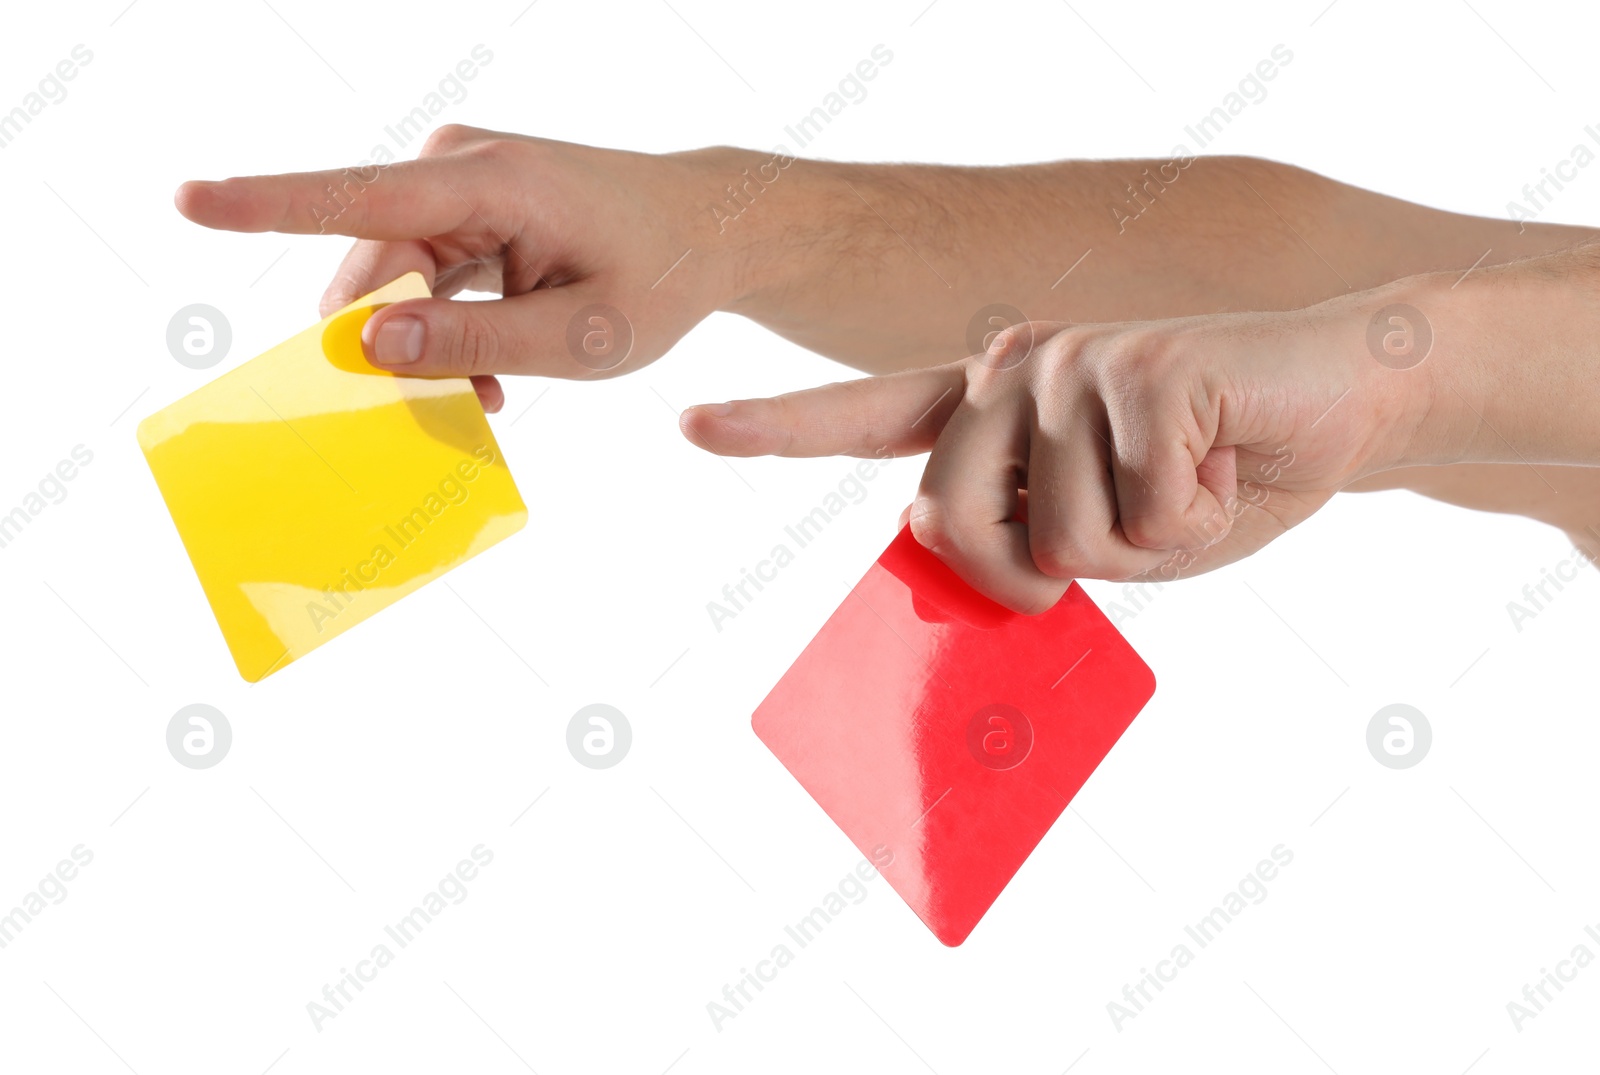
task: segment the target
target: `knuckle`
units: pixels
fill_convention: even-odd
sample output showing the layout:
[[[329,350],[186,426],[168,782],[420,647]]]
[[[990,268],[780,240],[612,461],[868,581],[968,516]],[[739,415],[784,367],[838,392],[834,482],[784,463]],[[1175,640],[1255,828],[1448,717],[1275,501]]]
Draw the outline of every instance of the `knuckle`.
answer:
[[[328,285],[319,304],[322,316],[326,317],[348,305],[363,294],[358,281],[348,272],[340,271]]]
[[[909,524],[913,535],[921,546],[936,554],[943,555],[952,552],[959,544],[953,517],[946,506],[934,496],[921,495],[912,506]]]
[[[842,402],[838,413],[853,416],[849,453],[857,455],[870,455],[883,443],[878,431],[884,429],[887,408],[874,390],[877,386],[869,379],[842,382],[835,386]]]
[[[427,137],[421,152],[421,156],[434,156],[453,152],[476,140],[482,133],[479,129],[456,123],[450,123],[437,128]]]
[[[976,365],[994,373],[1002,374],[1025,367],[1033,361],[1035,351],[1065,326],[1061,323],[1041,321],[1022,321],[996,331],[983,354],[971,356]]]
[[[1120,520],[1124,538],[1132,544],[1141,548],[1158,550],[1173,547],[1177,535],[1171,522],[1150,514],[1142,514]]]
[[[1086,330],[1067,328],[1050,335],[1048,339],[1035,342],[1035,369],[1038,375],[1053,383],[1079,375],[1090,357],[1093,336]]]
[[[365,234],[369,229],[373,208],[371,197],[356,197],[348,203],[344,211],[350,214],[349,233],[358,235]]]
[[[745,405],[752,415],[783,434],[783,451],[787,452],[794,445],[795,430],[805,428],[804,409],[792,394],[784,394],[761,401],[747,401]]]
[[[1071,334],[1072,327],[1069,322],[1034,320],[1014,325],[1007,331],[1012,334],[1017,344],[1027,349],[1031,355],[1032,350]]]
[[[1097,362],[1102,384],[1108,395],[1117,400],[1131,403],[1149,398],[1161,390],[1166,381],[1164,364],[1156,360],[1153,351],[1142,334],[1128,334],[1106,342],[1103,346]]]
[[[1100,373],[1100,382],[1109,396],[1129,404],[1144,404],[1153,399],[1170,399],[1179,388],[1176,376],[1184,342],[1171,331],[1142,327],[1123,331],[1103,343],[1096,363]]]
[[[1034,562],[1041,573],[1051,578],[1069,580],[1087,574],[1088,559],[1079,545],[1067,539],[1054,539],[1030,548]]]
[[[499,349],[499,335],[494,326],[479,315],[471,314],[461,318],[454,327],[442,359],[447,369],[465,375],[494,372]]]
[[[1025,616],[1036,616],[1047,612],[1059,602],[1063,591],[1059,590],[1030,593],[1016,601],[1015,610]]]

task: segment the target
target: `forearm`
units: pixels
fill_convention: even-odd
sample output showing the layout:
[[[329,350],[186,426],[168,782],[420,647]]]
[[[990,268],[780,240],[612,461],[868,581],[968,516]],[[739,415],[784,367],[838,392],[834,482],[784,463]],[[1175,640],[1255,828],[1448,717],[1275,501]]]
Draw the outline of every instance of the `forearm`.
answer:
[[[709,191],[719,196],[743,175],[778,178],[745,188],[738,200],[714,199],[705,212],[708,245],[739,262],[738,286],[722,304],[813,350],[874,373],[926,365],[971,354],[969,323],[982,306],[1004,303],[1031,319],[1088,322],[1148,320],[1237,309],[1292,309],[1417,273],[1491,265],[1516,257],[1562,248],[1593,234],[1586,229],[1513,223],[1438,211],[1368,192],[1290,166],[1248,158],[1200,158],[1189,161],[1076,161],[992,168],[841,164],[800,160],[761,171],[771,155],[719,149],[695,153]]]
[[[1328,406],[1332,428],[1346,428],[1361,461],[1349,480],[1399,468],[1473,464],[1600,466],[1600,243],[1589,244],[1467,274],[1431,273],[1401,279],[1373,290],[1340,297],[1289,314],[1268,356],[1282,348],[1299,366],[1299,383],[1325,370],[1340,372],[1324,390],[1338,390]]]
[[[743,203],[724,203],[716,241],[740,263],[723,304],[818,352],[874,373],[935,363],[970,354],[969,321],[982,306],[1003,301],[1033,319],[1087,322],[1157,319],[1229,309],[1292,309],[1415,275],[1448,270],[1445,292],[1473,265],[1462,294],[1476,298],[1487,270],[1514,259],[1564,249],[1596,234],[1592,229],[1511,222],[1438,211],[1350,186],[1290,166],[1254,159],[1204,157],[1178,169],[1160,161],[1085,161],[983,169],[793,161]],[[1572,467],[1530,468],[1518,462],[1409,467],[1366,478],[1355,489],[1405,487],[1464,507],[1524,514],[1559,527],[1585,545],[1600,545],[1600,473]],[[697,155],[706,175],[756,174],[769,156],[712,149]],[[1535,407],[1542,374],[1528,367],[1512,374],[1519,408]],[[1459,446],[1462,459],[1510,454],[1486,424],[1475,447]],[[1530,446],[1522,450],[1574,462],[1574,452]],[[1460,411],[1456,390],[1439,385]]]

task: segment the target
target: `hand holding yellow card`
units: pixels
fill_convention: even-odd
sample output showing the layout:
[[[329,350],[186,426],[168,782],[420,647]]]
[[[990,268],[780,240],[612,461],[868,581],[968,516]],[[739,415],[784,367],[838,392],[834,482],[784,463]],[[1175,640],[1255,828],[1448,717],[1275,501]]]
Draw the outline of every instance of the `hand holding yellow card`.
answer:
[[[363,324],[381,305],[430,294],[420,274],[412,273],[376,291],[142,421],[138,439],[242,677],[255,683],[523,527],[528,514],[468,379],[398,378],[367,363],[359,341]]]

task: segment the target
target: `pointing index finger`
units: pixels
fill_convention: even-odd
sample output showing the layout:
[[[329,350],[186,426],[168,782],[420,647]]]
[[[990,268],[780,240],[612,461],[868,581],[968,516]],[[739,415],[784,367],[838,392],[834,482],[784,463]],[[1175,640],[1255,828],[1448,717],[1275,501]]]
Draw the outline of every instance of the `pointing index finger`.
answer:
[[[232,178],[219,181],[190,180],[179,187],[174,200],[180,213],[195,223],[220,230],[304,234],[332,234],[379,240],[403,240],[452,232],[473,216],[474,210],[463,194],[468,177],[444,157],[420,160],[323,171]]]
[[[953,364],[827,385],[774,397],[686,409],[679,424],[691,441],[716,454],[732,456],[775,455],[793,457],[838,455],[873,456],[884,449],[908,453],[927,451],[964,396],[965,364]]]

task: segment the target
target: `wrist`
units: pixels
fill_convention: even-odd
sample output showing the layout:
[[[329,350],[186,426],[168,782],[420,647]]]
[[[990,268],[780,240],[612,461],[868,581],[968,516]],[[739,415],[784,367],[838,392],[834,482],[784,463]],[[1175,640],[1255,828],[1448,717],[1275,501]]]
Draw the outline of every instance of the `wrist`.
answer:
[[[817,176],[835,165],[792,157],[778,150],[766,151],[720,146],[673,155],[688,169],[687,197],[691,206],[686,241],[712,265],[712,309],[737,313],[763,322],[780,297],[808,285],[816,260],[809,252],[819,249],[818,222],[826,219],[813,197]]]
[[[1571,356],[1556,354],[1552,324],[1579,323],[1577,282],[1540,265],[1549,258],[1463,273],[1459,271],[1419,274],[1334,302],[1343,308],[1345,337],[1352,340],[1364,372],[1357,389],[1381,401],[1372,411],[1374,427],[1368,472],[1398,467],[1483,463],[1585,462],[1563,456],[1565,449],[1540,433],[1539,411],[1548,411],[1554,368]]]
[[[1378,391],[1401,400],[1400,416],[1379,433],[1378,467],[1470,463],[1600,465],[1600,396],[1594,388],[1600,350],[1594,342],[1600,321],[1600,263],[1592,246],[1474,271],[1418,275],[1340,302],[1352,320],[1364,318],[1366,350],[1376,362],[1367,375]]]
[[[1374,289],[1329,300],[1320,306],[1327,318],[1319,325],[1315,319],[1309,340],[1319,363],[1327,361],[1329,338],[1341,341],[1333,353],[1348,372],[1340,381],[1347,386],[1348,399],[1335,406],[1349,407],[1361,416],[1347,430],[1357,443],[1353,459],[1353,476],[1358,478],[1404,467],[1426,467],[1463,461],[1476,424],[1474,392],[1442,354],[1447,351],[1440,337],[1440,326],[1453,320],[1447,311],[1454,305],[1449,279],[1428,273],[1398,280]]]
[[[1465,286],[1460,273],[1422,273],[1369,292],[1363,305],[1362,339],[1374,366],[1372,373],[1378,382],[1405,399],[1406,419],[1391,430],[1396,442],[1390,446],[1399,466],[1442,465],[1474,461],[1483,432],[1484,388],[1476,349],[1462,344],[1474,332],[1472,306],[1480,299]]]

